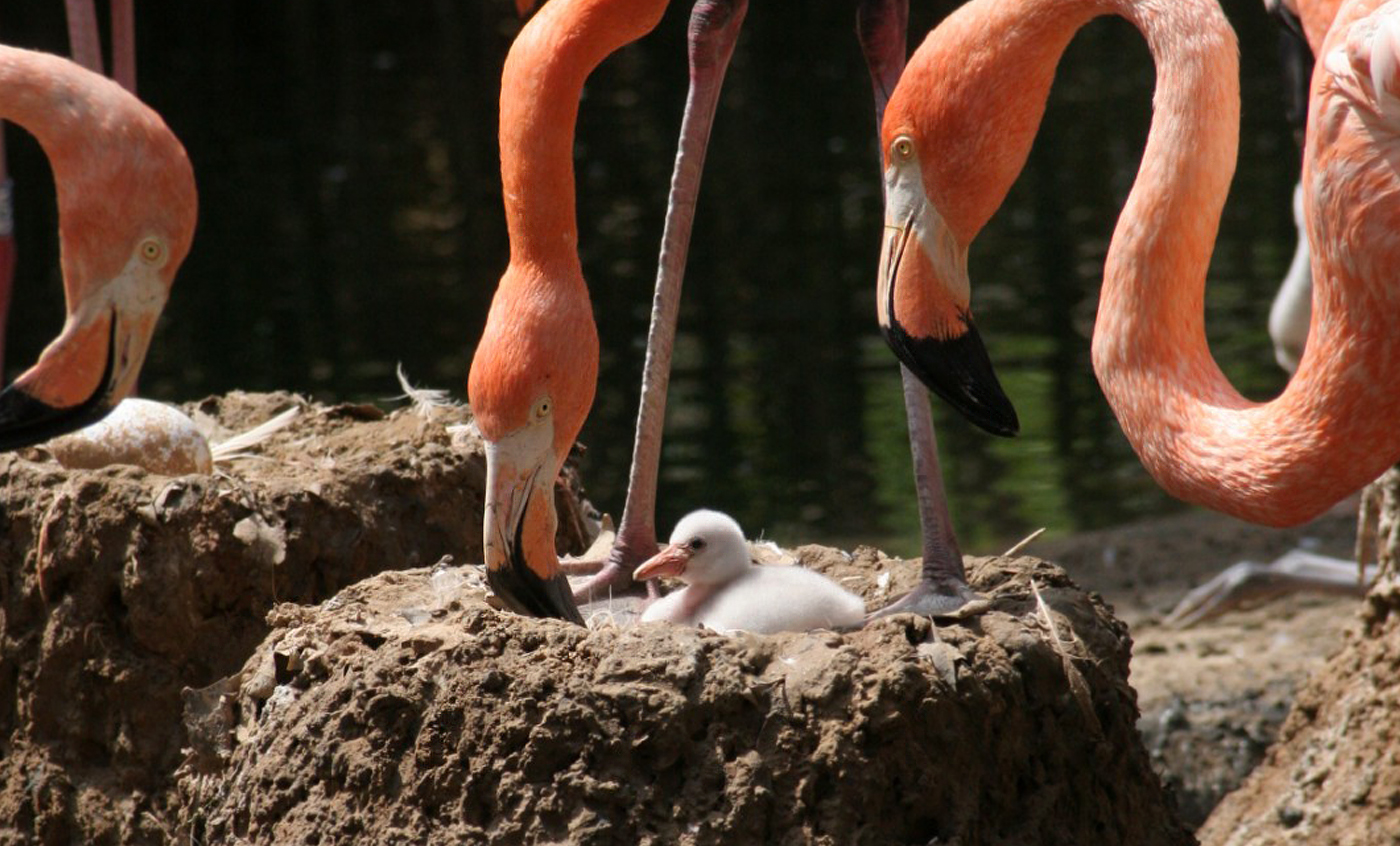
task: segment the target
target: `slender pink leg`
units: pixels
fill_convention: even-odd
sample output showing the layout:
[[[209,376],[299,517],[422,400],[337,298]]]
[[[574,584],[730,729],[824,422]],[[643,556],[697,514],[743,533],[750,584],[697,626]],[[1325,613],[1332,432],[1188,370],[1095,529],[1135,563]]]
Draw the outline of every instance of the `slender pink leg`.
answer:
[[[134,20],[134,0],[111,0],[112,76],[121,86],[132,93],[136,93],[136,66]]]
[[[100,74],[104,74],[100,37],[93,0],[66,0],[66,7],[70,40],[70,47],[74,61],[86,68]]]
[[[922,577],[919,585],[906,596],[873,614],[872,618],[905,611],[935,617],[954,613],[982,599],[967,586],[962,558],[952,526],[939,462],[937,441],[926,389],[902,363],[900,367],[908,423],[922,535]],[[857,29],[875,93],[877,137],[885,106],[904,68],[907,50],[908,0],[860,0],[857,13]]]
[[[13,183],[8,174],[3,135],[3,123],[0,121],[0,384],[4,384],[3,369],[7,320],[13,284],[16,254],[13,232],[14,215],[13,210]]]
[[[632,573],[636,566],[656,552],[655,504],[666,400],[685,263],[707,145],[721,87],[747,7],[747,0],[697,0],[692,12],[689,31],[690,83],[670,191],[645,363],[636,437],[626,500],[615,544],[604,567],[574,594],[579,603],[623,592],[633,586]],[[655,582],[648,582],[648,591],[655,591]]]
[[[3,366],[5,350],[5,340],[8,314],[12,293],[16,255],[14,236],[13,182],[9,176],[4,142],[3,121],[0,121],[0,385],[4,384]]]

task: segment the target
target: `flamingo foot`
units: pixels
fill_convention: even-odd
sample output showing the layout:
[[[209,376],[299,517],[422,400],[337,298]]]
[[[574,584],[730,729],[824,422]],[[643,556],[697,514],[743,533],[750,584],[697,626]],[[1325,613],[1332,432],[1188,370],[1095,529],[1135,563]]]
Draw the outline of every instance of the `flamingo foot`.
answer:
[[[632,577],[632,568],[621,564],[613,560],[609,560],[593,575],[584,583],[574,588],[575,602],[581,606],[592,602],[624,597],[644,597],[648,603],[660,598],[659,588],[655,580],[640,583]]]
[[[974,591],[964,582],[949,579],[937,580],[924,578],[912,591],[893,603],[868,615],[867,622],[894,614],[909,613],[936,619],[965,619],[982,614],[991,608],[991,601],[986,597]]]
[[[1221,615],[1235,608],[1302,591],[1362,597],[1377,573],[1373,565],[1360,568],[1355,562],[1321,555],[1297,548],[1268,564],[1245,561],[1232,565],[1207,582],[1191,590],[1163,621],[1166,626],[1184,628]]]

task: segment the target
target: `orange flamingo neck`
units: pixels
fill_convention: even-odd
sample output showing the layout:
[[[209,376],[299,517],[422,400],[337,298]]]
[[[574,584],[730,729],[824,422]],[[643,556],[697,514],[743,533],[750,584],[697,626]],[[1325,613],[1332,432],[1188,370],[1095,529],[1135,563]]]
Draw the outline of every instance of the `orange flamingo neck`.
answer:
[[[562,269],[568,276],[583,281],[578,260],[573,147],[580,95],[588,74],[612,52],[649,32],[659,21],[667,0],[556,0],[545,5],[523,28],[507,56],[503,74],[500,110],[500,146],[503,188],[512,264]]]
[[[1255,522],[1284,526],[1308,520],[1379,475],[1400,456],[1400,397],[1393,387],[1400,378],[1400,348],[1382,317],[1396,314],[1396,303],[1385,300],[1389,276],[1356,274],[1337,237],[1314,234],[1315,314],[1307,351],[1296,376],[1277,399],[1260,405],[1244,398],[1231,386],[1209,353],[1204,326],[1204,284],[1237,152],[1239,107],[1237,51],[1233,35],[1213,2],[1174,2],[1144,4],[1135,21],[1147,38],[1159,71],[1155,112],[1140,171],[1110,245],[1093,346],[1094,368],[1124,431],[1152,475],[1173,495]],[[1309,172],[1319,157],[1316,114],[1309,127]],[[1350,208],[1365,209],[1375,184],[1356,189]],[[1340,172],[1330,182],[1336,197],[1351,192]],[[1321,156],[1334,155],[1337,138],[1321,144]],[[1360,150],[1356,161],[1375,160]]]

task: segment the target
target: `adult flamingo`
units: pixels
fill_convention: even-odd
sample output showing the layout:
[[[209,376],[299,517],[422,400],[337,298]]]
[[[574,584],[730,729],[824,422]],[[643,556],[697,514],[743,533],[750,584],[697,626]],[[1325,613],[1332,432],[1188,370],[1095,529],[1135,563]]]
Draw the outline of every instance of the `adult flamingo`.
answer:
[[[581,87],[591,70],[613,51],[652,30],[664,10],[666,0],[554,0],[525,25],[507,56],[502,83],[500,144],[511,261],[495,295],[469,375],[469,398],[487,447],[488,481],[484,534],[488,581],[506,603],[521,613],[582,621],[554,550],[553,482],[587,414],[596,386],[599,342],[578,258],[571,149]],[[635,566],[655,552],[654,506],[661,423],[680,281],[706,139],[719,87],[745,7],[743,0],[700,0],[691,19],[692,80],[668,212],[631,481],[618,540],[603,569],[580,591],[585,597],[605,588],[629,586]],[[529,11],[529,0],[519,0],[520,11]]]
[[[1357,596],[1364,595],[1377,570],[1363,565],[1367,554],[1367,508],[1363,505],[1356,561],[1326,556],[1304,549],[1295,549],[1268,563],[1245,561],[1233,565],[1188,593],[1164,620],[1167,624],[1184,627],[1218,615],[1245,602],[1279,596],[1302,590]],[[1300,148],[1306,122],[1315,50],[1319,49],[1339,7],[1337,0],[1305,0],[1301,5],[1291,0],[1265,0],[1266,9],[1280,22],[1281,63],[1290,95],[1288,117],[1295,124]],[[1268,329],[1279,365],[1291,374],[1295,372],[1305,347],[1311,321],[1312,281],[1303,199],[1303,187],[1300,181],[1293,192],[1293,215],[1298,234],[1294,256],[1269,311]]]
[[[1237,151],[1239,99],[1236,40],[1218,7],[1210,0],[971,0],[934,30],[912,59],[887,109],[883,129],[887,193],[886,251],[880,278],[885,320],[919,321],[948,338],[968,330],[966,248],[1003,199],[1025,161],[1059,56],[1079,26],[1102,14],[1119,13],[1144,32],[1158,69],[1156,108],[1141,168],[1110,245],[1093,345],[1094,368],[1125,433],[1153,477],[1174,495],[1254,522],[1286,526],[1307,520],[1377,476],[1399,458],[1400,338],[1390,327],[1400,307],[1388,246],[1400,220],[1400,187],[1377,137],[1394,137],[1400,3],[1356,0],[1343,7],[1325,42],[1313,84],[1304,178],[1316,294],[1313,332],[1296,375],[1278,399],[1257,405],[1235,393],[1210,357],[1203,330],[1204,279]]]
[[[0,376],[3,372],[5,338],[9,307],[12,295],[16,257],[13,233],[13,184],[8,175],[3,140],[0,136]],[[135,92],[134,0],[111,0],[112,64],[112,77],[128,91]],[[67,0],[66,7],[71,50],[75,61],[84,67],[98,73],[102,72],[101,46],[93,0]]]
[[[58,194],[61,254],[68,317],[59,337],[44,350],[38,362],[0,393],[0,451],[37,443],[99,419],[132,391],[157,320],[178,267],[190,249],[197,207],[192,170],[184,151],[160,117],[117,84],[59,57],[12,48],[0,48],[0,118],[12,120],[34,134],[51,162]]]

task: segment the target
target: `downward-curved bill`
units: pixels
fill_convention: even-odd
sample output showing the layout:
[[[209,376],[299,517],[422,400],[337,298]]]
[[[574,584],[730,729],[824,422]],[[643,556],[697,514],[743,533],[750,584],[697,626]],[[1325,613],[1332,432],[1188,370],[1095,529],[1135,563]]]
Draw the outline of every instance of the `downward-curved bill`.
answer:
[[[886,223],[879,274],[877,311],[883,336],[900,361],[928,388],[978,426],[993,434],[1010,437],[1020,430],[1016,412],[999,383],[986,350],[965,303],[965,291],[952,291],[938,269],[944,264],[964,274],[961,285],[965,290],[965,270],[960,256],[952,262],[942,255],[937,265],[929,255],[917,231],[915,214],[896,224]],[[951,246],[942,252],[954,252]]]

